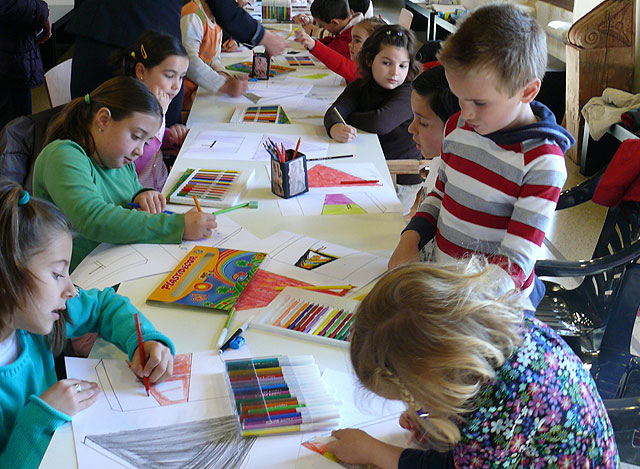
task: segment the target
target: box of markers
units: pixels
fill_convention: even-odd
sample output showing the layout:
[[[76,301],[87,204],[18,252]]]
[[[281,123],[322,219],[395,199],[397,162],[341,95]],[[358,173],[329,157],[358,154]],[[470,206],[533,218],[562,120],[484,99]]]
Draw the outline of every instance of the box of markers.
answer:
[[[348,347],[355,313],[359,302],[355,300],[330,295],[314,291],[286,287],[250,324],[254,327],[273,332],[341,347]]]
[[[338,400],[328,391],[312,355],[292,356],[280,355],[248,359],[230,360],[225,361],[227,382],[241,435],[246,437],[298,432],[329,430],[337,427],[339,417]]]

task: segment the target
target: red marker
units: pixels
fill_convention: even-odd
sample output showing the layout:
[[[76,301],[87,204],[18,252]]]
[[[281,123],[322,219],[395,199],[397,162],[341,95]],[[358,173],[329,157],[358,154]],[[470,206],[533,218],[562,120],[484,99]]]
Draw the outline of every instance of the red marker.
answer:
[[[134,315],[139,347],[138,346],[139,351],[142,368],[144,369],[146,365],[146,361],[145,354],[143,346],[143,341],[141,329],[139,321],[138,312]],[[143,379],[147,396],[150,396],[150,389],[149,378],[146,376],[144,376]]]
[[[340,181],[340,184],[372,184],[379,183],[379,180],[344,180]]]

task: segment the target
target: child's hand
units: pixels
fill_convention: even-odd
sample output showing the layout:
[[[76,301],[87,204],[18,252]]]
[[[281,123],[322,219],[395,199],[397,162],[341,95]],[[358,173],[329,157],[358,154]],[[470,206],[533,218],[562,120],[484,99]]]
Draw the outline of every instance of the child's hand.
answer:
[[[167,133],[165,137],[168,139],[170,145],[179,148],[183,143],[188,133],[189,129],[185,125],[181,124],[174,124],[169,128]]]
[[[223,86],[219,89],[219,93],[223,93],[235,97],[241,96],[247,91],[248,87],[248,78],[244,76],[240,77],[229,77]]]
[[[234,52],[238,50],[238,44],[235,40],[231,39],[226,40],[222,45],[222,51],[225,52]]]
[[[92,405],[97,399],[100,389],[96,383],[77,379],[65,379],[57,382],[41,395],[40,398],[49,405],[59,411],[67,415],[72,416]]]
[[[138,378],[148,377],[151,383],[159,383],[172,375],[173,369],[173,356],[169,348],[161,342],[153,341],[145,341],[143,344],[145,354],[146,362],[144,369],[142,369],[139,351],[137,347],[129,367]]]
[[[316,43],[315,39],[311,38],[307,33],[300,29],[296,29],[294,33],[294,40],[299,43],[308,50],[310,51],[314,48]]]
[[[166,199],[164,195],[159,192],[152,190],[142,192],[136,196],[133,202],[139,204],[141,212],[142,211],[155,214],[161,213],[165,210],[166,204]]]
[[[312,22],[312,18],[305,14],[301,13],[296,15],[293,18],[293,22],[296,24],[303,25],[303,26],[308,24]]]
[[[185,226],[184,228],[183,239],[188,240],[199,240],[205,237],[211,236],[212,232],[217,226],[216,218],[214,214],[200,212],[195,208],[185,213]]]
[[[163,114],[166,114],[168,108],[171,101],[171,97],[164,91],[160,87],[156,86],[152,91],[161,106],[163,110]]]
[[[262,39],[260,42],[260,44],[265,46],[266,51],[272,56],[276,56],[280,55],[289,47],[290,43],[286,40],[278,35],[273,33],[269,31],[265,31]]]
[[[416,425],[414,420],[412,419],[411,415],[416,413],[413,411],[407,410],[403,412],[399,418],[399,423],[401,427],[411,432],[411,442],[415,441],[422,442],[424,438],[424,434]]]
[[[361,430],[353,429],[333,430],[332,435],[336,440],[326,444],[327,450],[335,455],[339,460],[353,464],[369,464],[383,469],[392,468],[397,468],[403,448],[384,443],[372,437]]]
[[[403,233],[400,240],[389,261],[388,266],[389,270],[401,265],[413,262],[419,262],[419,251],[418,247],[420,242],[420,236],[418,232],[412,230],[408,230]]]
[[[352,141],[356,136],[357,132],[355,128],[351,126],[338,123],[333,125],[330,130],[330,136],[337,142],[342,143],[346,143]]]

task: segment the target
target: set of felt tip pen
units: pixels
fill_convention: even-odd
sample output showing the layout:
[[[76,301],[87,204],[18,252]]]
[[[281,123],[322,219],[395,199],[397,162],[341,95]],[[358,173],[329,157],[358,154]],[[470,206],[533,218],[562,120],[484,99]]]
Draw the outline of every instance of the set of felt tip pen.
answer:
[[[280,327],[308,334],[339,340],[348,340],[354,318],[353,312],[347,309],[320,304],[295,298],[292,299],[283,305],[283,311],[279,317],[274,321],[273,326]]]
[[[312,356],[277,356],[244,360],[226,360],[227,376],[242,435],[251,436],[335,428],[338,423],[339,413],[336,400],[327,390]]]
[[[293,152],[285,150],[283,142],[279,144],[274,143],[269,137],[266,142],[263,142],[263,146],[272,159],[281,163],[293,160],[297,157],[301,141],[301,138],[299,138],[295,149]]]

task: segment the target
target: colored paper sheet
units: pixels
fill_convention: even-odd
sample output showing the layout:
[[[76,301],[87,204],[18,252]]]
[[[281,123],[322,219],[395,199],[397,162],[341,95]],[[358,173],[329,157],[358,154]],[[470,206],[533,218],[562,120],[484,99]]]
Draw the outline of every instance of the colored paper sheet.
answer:
[[[259,308],[267,306],[280,292],[275,289],[276,287],[293,286],[310,286],[311,284],[267,271],[263,269],[259,269],[256,273],[235,304],[236,311],[240,311],[248,309]]]
[[[348,184],[348,187],[361,186],[378,186],[382,184],[379,182],[366,182],[374,179],[364,179],[360,177],[352,175],[344,171],[321,164],[317,164],[308,170],[308,174],[309,188],[324,187],[344,187],[346,186],[342,183],[347,180],[353,184]]]

